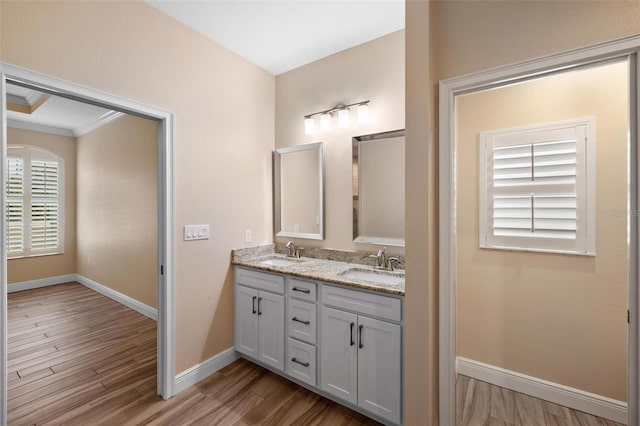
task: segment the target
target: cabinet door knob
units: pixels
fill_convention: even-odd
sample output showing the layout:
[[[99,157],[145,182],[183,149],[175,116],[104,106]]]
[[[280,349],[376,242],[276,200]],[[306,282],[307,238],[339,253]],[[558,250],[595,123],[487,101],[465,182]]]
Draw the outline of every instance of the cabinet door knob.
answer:
[[[364,347],[363,342],[362,333],[363,335],[363,325],[359,325],[359,348],[363,348]]]
[[[258,299],[258,315],[262,315],[261,306],[260,307],[262,298],[260,296]]]
[[[255,314],[257,313],[255,305],[256,299],[258,297],[254,296],[252,298],[252,313]]]
[[[355,324],[356,323],[352,322],[350,324],[350,346],[353,346],[355,343],[354,339],[353,334]]]
[[[296,317],[294,317],[293,316],[292,321],[298,322],[303,324],[308,325],[310,324],[310,321],[301,320]]]
[[[309,367],[310,364],[308,362],[304,362],[297,360],[294,356],[291,361],[299,364],[304,366],[305,367]]]

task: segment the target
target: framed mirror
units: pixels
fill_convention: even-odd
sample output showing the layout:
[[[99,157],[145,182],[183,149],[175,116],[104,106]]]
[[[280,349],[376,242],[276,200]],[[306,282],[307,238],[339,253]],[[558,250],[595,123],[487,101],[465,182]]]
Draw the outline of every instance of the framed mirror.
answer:
[[[388,246],[404,246],[405,180],[405,129],[356,137],[352,139],[353,202],[353,241],[359,243],[377,244]]]
[[[321,240],[324,240],[323,189],[323,142],[276,149],[273,156],[274,168],[274,228],[276,236]]]

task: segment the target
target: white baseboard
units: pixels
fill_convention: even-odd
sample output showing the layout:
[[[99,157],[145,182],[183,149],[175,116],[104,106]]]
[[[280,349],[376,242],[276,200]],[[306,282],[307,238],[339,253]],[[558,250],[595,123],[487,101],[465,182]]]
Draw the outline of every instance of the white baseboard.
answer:
[[[156,321],[158,320],[158,316],[157,309],[147,305],[126,295],[101,284],[79,274],[75,274],[75,280],[87,287],[136,311]]]
[[[574,388],[551,382],[466,358],[456,357],[456,373],[529,395],[564,406],[618,422],[627,425],[627,403]]]
[[[191,386],[210,376],[219,370],[240,358],[233,348],[229,348],[205,361],[190,368],[182,372],[175,376],[174,396]]]
[[[7,287],[7,292],[10,293],[27,290],[50,286],[71,282],[77,281],[77,274],[69,274],[60,276],[50,277],[39,279],[8,284]]]

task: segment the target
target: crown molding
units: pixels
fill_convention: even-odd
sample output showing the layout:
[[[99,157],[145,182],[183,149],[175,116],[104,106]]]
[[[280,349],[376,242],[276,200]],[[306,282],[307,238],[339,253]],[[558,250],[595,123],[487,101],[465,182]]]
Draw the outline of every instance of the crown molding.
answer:
[[[115,120],[125,114],[124,113],[112,110],[99,117],[97,121],[75,128],[71,130],[71,131],[75,137],[79,137],[84,135],[110,122]]]
[[[16,120],[12,119],[7,119],[7,128],[14,128],[31,131],[56,135],[75,138],[76,136],[72,130],[51,126]]]

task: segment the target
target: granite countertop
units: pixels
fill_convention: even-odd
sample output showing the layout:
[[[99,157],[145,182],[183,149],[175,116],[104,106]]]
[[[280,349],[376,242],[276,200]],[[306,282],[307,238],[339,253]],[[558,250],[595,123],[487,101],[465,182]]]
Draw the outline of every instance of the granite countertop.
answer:
[[[297,258],[292,258],[273,252],[273,245],[246,249],[234,250],[232,256],[232,264],[271,272],[281,273],[297,277],[315,280],[394,295],[404,296],[405,291],[404,276],[404,270],[387,271],[375,269],[371,266],[332,260],[305,257]],[[391,278],[402,278],[401,283],[393,284],[375,282],[364,279],[343,276],[348,270],[354,270],[365,273],[373,273],[380,276],[387,276]],[[286,266],[277,266],[278,260],[285,260],[294,263]],[[269,260],[275,260],[276,264],[263,263]]]

